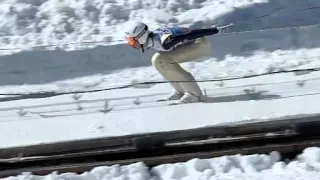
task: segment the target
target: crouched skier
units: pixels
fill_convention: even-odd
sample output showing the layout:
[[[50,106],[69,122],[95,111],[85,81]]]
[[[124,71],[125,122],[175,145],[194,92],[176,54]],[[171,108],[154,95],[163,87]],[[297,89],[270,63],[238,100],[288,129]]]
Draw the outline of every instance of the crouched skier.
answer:
[[[202,29],[193,29],[182,27],[171,27],[159,28],[153,31],[149,30],[147,25],[141,22],[134,22],[132,26],[126,30],[126,38],[128,45],[136,49],[141,49],[143,53],[147,49],[151,48],[157,51],[152,57],[152,64],[163,77],[168,80],[174,89],[174,92],[167,98],[161,101],[170,100],[177,100],[176,104],[198,102],[204,101],[205,100],[200,88],[192,74],[183,69],[178,63],[190,62],[209,55],[211,51],[211,46],[206,37],[212,35],[219,33],[222,30],[229,26],[218,28],[214,27]],[[173,81],[179,81],[177,82],[171,82]],[[188,81],[186,82],[180,82],[182,81]]]

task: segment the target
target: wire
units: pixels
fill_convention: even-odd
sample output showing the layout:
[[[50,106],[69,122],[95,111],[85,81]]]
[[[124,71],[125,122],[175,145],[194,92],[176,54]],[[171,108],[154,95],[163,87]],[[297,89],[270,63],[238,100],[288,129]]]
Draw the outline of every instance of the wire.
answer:
[[[200,80],[188,81],[152,81],[140,82],[122,86],[105,88],[92,90],[77,91],[63,92],[46,91],[31,93],[0,93],[0,95],[7,96],[23,96],[19,99],[36,98],[44,98],[62,95],[74,94],[93,93],[97,92],[115,90],[136,87],[140,85],[151,85],[168,83],[175,82],[211,82],[228,81],[252,78],[262,76],[277,74],[288,73],[304,72],[307,73],[311,72],[320,71],[320,67],[316,67],[318,68],[295,69],[289,70],[283,70],[258,74],[252,75],[225,78],[213,79]]]
[[[285,14],[292,14],[296,12],[311,10],[320,9],[320,6],[315,6],[307,8],[302,8],[289,11],[290,12],[285,12]],[[267,17],[269,17],[278,13],[282,11],[279,10],[286,10],[286,8],[283,8],[276,10],[271,13],[265,14],[251,19],[259,19]]]

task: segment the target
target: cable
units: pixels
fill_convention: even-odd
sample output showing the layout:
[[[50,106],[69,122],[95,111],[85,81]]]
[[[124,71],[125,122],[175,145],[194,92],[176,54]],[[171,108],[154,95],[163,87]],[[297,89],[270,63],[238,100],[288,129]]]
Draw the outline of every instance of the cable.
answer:
[[[175,82],[209,82],[226,81],[230,81],[235,80],[252,78],[256,77],[269,75],[286,73],[305,72],[311,72],[320,71],[320,67],[316,67],[318,68],[295,69],[289,70],[283,70],[258,74],[252,75],[225,78],[213,79],[200,80],[190,81],[152,81],[140,82],[132,84],[115,87],[104,88],[100,89],[90,90],[79,91],[61,92],[47,91],[31,93],[0,93],[0,95],[7,96],[22,96],[21,99],[34,98],[43,98],[62,95],[74,94],[93,93],[97,92],[115,90],[128,88],[132,87],[136,87],[140,85],[151,85],[168,83]]]
[[[320,9],[320,6],[314,6],[312,7],[306,8],[302,8],[289,11],[290,12],[285,12],[285,14],[292,14],[296,12],[303,11],[318,9]],[[259,19],[267,17],[269,17],[278,13],[282,11],[279,10],[286,10],[286,8],[280,8],[282,9],[278,9],[276,10],[271,13],[266,14],[258,16],[254,18],[250,18],[253,19]],[[246,21],[251,21],[249,20],[243,20]]]

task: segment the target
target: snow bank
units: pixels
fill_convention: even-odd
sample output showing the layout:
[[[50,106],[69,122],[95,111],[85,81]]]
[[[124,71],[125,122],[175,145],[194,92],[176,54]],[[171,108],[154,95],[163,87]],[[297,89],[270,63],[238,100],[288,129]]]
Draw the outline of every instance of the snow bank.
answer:
[[[268,155],[264,154],[226,156],[207,159],[193,159],[186,162],[182,162],[174,164],[163,164],[150,169],[141,162],[125,166],[113,165],[115,166],[105,166],[97,167],[88,172],[77,175],[73,173],[68,173],[58,174],[54,172],[48,175],[40,177],[27,173],[14,177],[9,177],[5,180],[28,179],[28,180],[41,179],[52,179],[50,180],[67,179],[89,180],[96,179],[102,180],[117,179],[142,180],[205,180],[236,180],[240,179],[245,180],[265,180],[276,179],[289,180],[293,179],[298,180],[316,180],[320,178],[320,148],[315,147],[311,147],[306,149],[296,158],[297,159],[287,163],[283,161],[280,161],[280,154],[277,152],[272,152]]]
[[[151,29],[156,26],[171,23],[178,24],[191,24],[197,19],[202,19],[204,14],[198,14],[196,18],[191,16],[205,7],[207,17],[212,20],[223,13],[230,11],[234,8],[238,8],[256,3],[263,3],[267,0],[243,1],[229,1],[225,2],[205,0],[200,1],[162,0],[104,0],[4,0],[1,5],[0,14],[1,21],[0,26],[0,33],[4,36],[0,38],[1,45],[8,47],[21,46],[19,47],[52,44],[66,44],[72,42],[95,41],[103,41],[107,43],[112,41],[123,40],[123,29],[129,20],[138,19],[150,23]]]
[[[299,12],[294,10],[301,8],[308,8],[320,5],[319,0],[300,1],[284,0],[280,1],[276,0],[226,0],[222,1],[218,0],[139,0],[2,0],[0,10],[0,45],[3,49],[20,48],[24,49],[33,46],[41,46],[51,44],[57,45],[64,49],[75,50],[80,48],[78,43],[83,42],[99,42],[103,44],[118,43],[123,40],[123,29],[130,20],[140,20],[149,24],[152,29],[164,25],[205,26],[210,26],[218,23],[222,24],[231,22],[238,22],[237,26],[232,30],[237,31],[304,25],[319,23],[316,10],[306,10]],[[265,18],[256,18],[269,13],[277,13],[271,17]]]
[[[148,167],[144,165],[144,164],[140,162],[141,163],[137,163],[125,166],[113,165],[115,166],[105,166],[97,167],[88,172],[83,173],[79,175],[77,175],[73,173],[67,173],[59,174],[56,172],[41,177],[33,175],[32,174],[27,172],[15,177],[8,177],[3,179],[9,180],[22,179],[35,180],[40,178],[41,179],[49,179],[53,180],[66,179],[89,180],[95,180],[93,179],[102,180],[114,180],[119,179],[119,180],[123,179],[130,180],[146,180],[150,178],[150,175],[148,171]]]
[[[280,161],[280,154],[277,152],[272,152],[268,155],[262,154],[257,154],[244,156],[238,155],[221,157],[209,159],[193,159],[185,163],[168,164],[157,166],[151,170],[152,173],[164,180],[178,179],[191,180],[201,179],[202,180],[216,179],[231,180],[239,179],[262,180],[278,179],[287,180],[292,179],[301,180],[305,179],[312,180],[320,179],[319,167],[320,169],[320,149],[316,147],[312,147],[304,149],[303,153],[298,156],[296,160],[287,163]]]

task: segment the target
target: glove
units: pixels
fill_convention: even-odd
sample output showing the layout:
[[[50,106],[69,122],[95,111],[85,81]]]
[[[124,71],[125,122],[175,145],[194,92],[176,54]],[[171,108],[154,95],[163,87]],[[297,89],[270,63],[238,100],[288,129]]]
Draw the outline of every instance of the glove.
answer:
[[[235,25],[232,23],[229,24],[224,26],[219,27],[215,27],[219,30],[219,34],[222,33],[226,33],[229,27]]]

